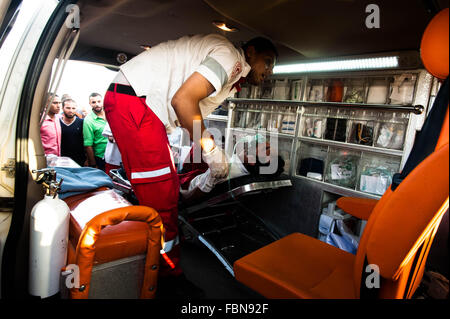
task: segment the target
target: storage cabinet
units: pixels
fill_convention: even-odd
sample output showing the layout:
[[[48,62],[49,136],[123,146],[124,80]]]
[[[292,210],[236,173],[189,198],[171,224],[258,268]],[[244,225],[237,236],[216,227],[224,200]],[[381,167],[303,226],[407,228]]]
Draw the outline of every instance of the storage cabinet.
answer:
[[[416,105],[427,106],[433,77],[424,70],[414,70],[402,71],[392,71],[306,76],[272,80],[267,82],[258,89],[250,86],[240,92],[237,97],[228,100],[228,116],[226,146],[226,151],[230,154],[236,142],[244,136],[259,134],[265,136],[272,143],[277,143],[279,153],[286,162],[285,171],[294,178],[302,178],[321,185],[323,190],[340,195],[379,198],[390,185],[394,174],[400,171],[409,153],[416,132],[424,118],[425,110]]]
[[[229,114],[229,125],[226,139],[225,148],[228,155],[233,153],[234,146],[246,136],[259,134],[264,138],[271,143],[272,148],[277,150],[278,155],[282,157],[285,163],[284,170],[284,174],[290,174],[291,164],[291,156],[295,135],[297,108],[296,106],[290,106],[286,107],[277,105],[264,105],[264,103],[251,103],[241,105],[236,107],[232,105],[232,110]]]

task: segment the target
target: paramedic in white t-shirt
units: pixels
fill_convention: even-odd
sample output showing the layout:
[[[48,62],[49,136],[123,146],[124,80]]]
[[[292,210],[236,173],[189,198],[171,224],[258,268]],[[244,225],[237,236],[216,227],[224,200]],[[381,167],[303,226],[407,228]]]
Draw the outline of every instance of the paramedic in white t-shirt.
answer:
[[[277,55],[276,47],[268,40],[263,38],[256,38],[248,42],[241,48],[236,47],[222,35],[216,34],[185,36],[179,39],[161,43],[140,54],[121,66],[118,74],[105,95],[104,104],[107,119],[122,156],[123,164],[140,204],[156,209],[161,216],[165,229],[165,244],[163,248],[175,267],[171,269],[165,260],[161,259],[159,274],[161,283],[173,280],[179,287],[179,282],[186,282],[179,264],[178,226],[177,228],[179,183],[166,134],[179,125],[188,130],[191,138],[196,145],[201,145],[203,161],[207,162],[213,177],[226,177],[228,173],[228,164],[223,150],[215,144],[213,138],[204,133],[203,119],[238,89],[234,85],[243,78],[250,84],[258,85],[271,75]],[[198,125],[201,134],[194,134],[194,125]],[[157,290],[164,295],[161,289],[169,285],[164,283]]]

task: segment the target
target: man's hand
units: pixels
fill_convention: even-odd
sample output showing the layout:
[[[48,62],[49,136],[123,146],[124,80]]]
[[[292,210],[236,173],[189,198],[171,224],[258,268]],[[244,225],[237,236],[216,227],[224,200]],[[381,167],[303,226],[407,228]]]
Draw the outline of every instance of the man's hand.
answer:
[[[96,162],[95,159],[94,152],[92,146],[86,146],[85,148],[87,157],[88,165],[88,166],[97,168]]]
[[[225,178],[228,176],[229,170],[229,164],[226,155],[223,150],[216,145],[212,150],[208,152],[202,151],[203,159],[208,165],[211,171],[211,177],[218,179]]]

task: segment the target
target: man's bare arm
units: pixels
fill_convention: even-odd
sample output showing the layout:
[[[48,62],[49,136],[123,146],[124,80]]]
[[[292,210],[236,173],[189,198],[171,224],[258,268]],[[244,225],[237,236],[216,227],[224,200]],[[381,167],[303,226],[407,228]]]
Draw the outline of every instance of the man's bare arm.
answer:
[[[96,163],[94,154],[93,147],[91,146],[87,146],[85,147],[88,163],[89,166],[96,167]]]
[[[183,128],[187,129],[192,139],[194,138],[193,131],[194,131],[193,122],[196,120],[200,121],[201,125],[201,135],[205,129],[203,122],[203,120],[199,106],[200,101],[215,91],[214,86],[204,77],[200,73],[194,72],[183,84],[177,91],[172,99],[171,103]],[[213,140],[211,138],[207,139],[192,141],[201,147],[205,152],[209,152],[215,145]]]

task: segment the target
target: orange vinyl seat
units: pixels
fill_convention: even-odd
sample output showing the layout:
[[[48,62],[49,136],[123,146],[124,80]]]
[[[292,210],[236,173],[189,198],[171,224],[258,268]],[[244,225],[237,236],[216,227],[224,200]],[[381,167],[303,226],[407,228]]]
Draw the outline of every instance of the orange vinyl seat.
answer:
[[[353,276],[354,255],[334,247],[316,239],[299,233],[293,233],[236,261],[234,267],[235,277],[239,281],[268,298],[279,298],[283,299],[298,298],[308,299],[339,298],[355,298],[352,282]]]
[[[146,253],[147,245],[147,232],[148,228],[145,223],[133,221],[123,221],[121,224],[105,227],[101,232],[96,244],[96,251],[94,264],[101,264],[127,257],[138,255]],[[65,201],[68,205],[70,210],[69,239],[70,243],[69,252],[69,256],[71,259],[78,244],[80,236],[85,226],[91,219],[100,214],[109,210],[122,207],[131,206],[129,202],[112,190],[104,188],[95,191],[66,198]]]
[[[154,209],[143,206],[134,206],[111,189],[101,188],[94,191],[69,197],[63,200],[69,205],[70,213],[68,259],[67,264],[74,264],[79,267],[80,287],[73,287],[70,291],[71,299],[85,299],[90,298],[91,276],[93,269],[100,264],[112,263],[132,257],[141,255],[145,255],[145,262],[140,298],[155,298],[157,277],[159,267],[161,242],[164,231],[160,216]],[[140,278],[138,274],[130,274],[133,279]],[[104,294],[104,289],[116,289],[118,288],[103,288],[100,294]],[[100,292],[96,291],[93,296],[98,296]],[[135,291],[130,294],[135,295]]]
[[[333,299],[372,298],[411,298],[420,283],[431,244],[441,220],[449,205],[449,186],[448,99],[443,109],[448,108],[441,128],[437,127],[439,137],[433,152],[415,166],[394,190],[388,189],[379,200],[343,197],[337,201],[337,205],[345,211],[359,218],[367,220],[367,224],[362,235],[356,255],[351,254],[313,238],[297,233],[291,234],[238,260],[234,264],[235,276],[237,280],[268,298],[329,298]],[[448,40],[449,10],[445,9],[434,17],[425,31],[421,46],[422,59],[429,72],[440,78],[448,78]]]
[[[420,273],[411,279],[410,274],[417,265],[416,257],[422,260],[427,256],[434,235],[442,217],[448,208],[449,177],[449,147],[447,143],[422,162],[398,187],[395,192],[388,190],[372,209],[363,213],[369,218],[359,245],[356,256],[313,238],[297,233],[289,235],[238,260],[234,264],[235,277],[239,281],[268,298],[292,298],[349,299],[361,297],[361,288],[365,285],[364,272],[369,276],[372,272],[367,270],[367,265],[378,265],[381,285],[377,297],[396,298],[411,297],[421,278]],[[359,198],[340,198],[336,204],[342,208],[362,205]]]

